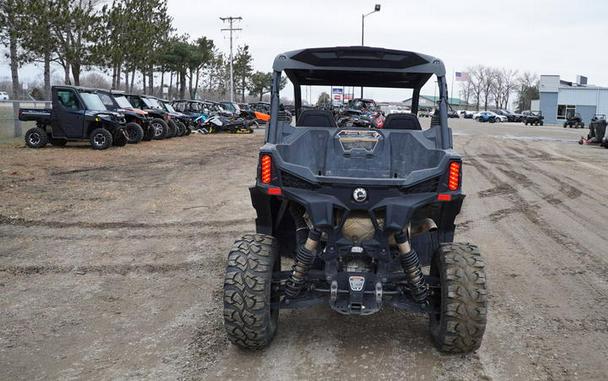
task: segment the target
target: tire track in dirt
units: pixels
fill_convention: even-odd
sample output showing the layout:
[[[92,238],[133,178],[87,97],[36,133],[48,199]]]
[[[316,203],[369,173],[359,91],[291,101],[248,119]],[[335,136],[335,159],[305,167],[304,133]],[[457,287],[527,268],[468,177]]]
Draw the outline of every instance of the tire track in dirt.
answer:
[[[188,221],[160,222],[154,223],[121,221],[111,222],[93,222],[79,221],[69,222],[65,221],[43,220],[26,219],[19,217],[4,216],[0,214],[0,225],[8,225],[28,227],[38,226],[50,228],[82,228],[102,230],[113,229],[146,229],[180,227],[228,227],[252,222],[250,218],[241,218],[226,220],[210,220]]]
[[[83,265],[76,265],[72,266],[44,264],[26,265],[16,265],[0,266],[0,272],[4,272],[13,275],[33,275],[56,274],[64,274],[73,273],[79,275],[83,275],[89,273],[94,273],[97,275],[107,275],[111,274],[122,275],[133,273],[143,274],[144,273],[165,273],[178,272],[197,271],[205,266],[209,266],[209,259],[203,261],[199,261],[176,263],[150,263],[128,264]]]
[[[555,228],[551,225],[550,221],[545,220],[540,213],[540,208],[536,205],[527,201],[519,192],[501,196],[511,202],[514,206],[510,208],[495,212],[496,214],[494,223],[498,221],[508,214],[517,213],[521,215],[539,229],[546,236],[565,249],[570,253],[574,254],[579,260],[583,259],[587,261],[585,265],[586,270],[594,274],[600,279],[605,280],[606,274],[608,274],[608,264],[600,259],[596,258],[590,250],[566,233]],[[504,186],[505,182],[500,179],[492,170],[496,167],[486,165],[476,158],[472,158],[467,156],[482,176],[496,187]],[[600,303],[605,303],[608,299],[608,293],[604,290],[600,289],[586,276],[579,277],[589,288],[594,290],[602,300]],[[556,255],[551,259],[558,262],[563,267],[569,267],[571,264],[565,262]],[[543,264],[538,262],[537,258],[530,259],[541,268]]]

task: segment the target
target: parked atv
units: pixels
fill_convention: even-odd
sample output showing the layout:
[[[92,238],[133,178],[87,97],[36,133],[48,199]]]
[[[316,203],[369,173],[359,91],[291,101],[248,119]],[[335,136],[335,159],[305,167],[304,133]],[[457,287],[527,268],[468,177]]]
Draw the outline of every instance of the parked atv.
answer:
[[[565,128],[569,127],[570,128],[574,127],[575,128],[583,128],[585,127],[585,123],[583,122],[581,117],[579,113],[575,113],[577,114],[571,115],[569,116],[563,126]]]
[[[465,197],[462,191],[462,157],[453,151],[452,135],[447,123],[448,99],[445,66],[439,59],[418,53],[367,47],[337,47],[298,50],[280,54],[274,61],[271,94],[271,117],[264,145],[260,150],[256,184],[249,190],[256,213],[256,233],[244,234],[235,243],[228,255],[224,283],[224,326],[230,342],[247,349],[260,349],[269,345],[277,332],[279,309],[296,309],[323,303],[342,315],[371,315],[387,307],[429,315],[431,335],[440,351],[464,354],[479,349],[486,326],[487,294],[483,259],[476,245],[454,242],[455,221]],[[335,85],[412,89],[416,94],[434,75],[437,79],[439,98],[437,115],[431,128],[423,131],[417,117],[418,101],[412,103],[412,114],[389,114],[382,129],[337,126],[331,110],[302,110],[301,86],[315,85],[328,87]],[[279,83],[283,72],[294,82],[296,124],[279,118]],[[291,270],[283,271],[281,263],[283,257],[294,261]],[[395,324],[407,325],[408,315],[398,315]],[[313,329],[326,330],[321,319]],[[368,326],[370,320],[360,320],[359,324]]]
[[[523,121],[526,126],[528,125],[535,126],[543,126],[544,122],[544,117],[541,112],[535,112],[525,111],[523,114]]]
[[[156,100],[142,95],[126,95],[126,98],[133,107],[146,111],[151,118],[150,124],[154,129],[154,139],[162,139],[174,137],[176,134],[176,129],[175,125],[171,120],[169,113],[163,110]]]
[[[126,130],[129,144],[136,144],[143,140],[148,141],[154,139],[155,131],[151,124],[152,118],[148,117],[148,113],[140,109],[134,108],[123,94],[119,92],[118,93],[105,90],[98,90],[96,92],[108,110],[116,111],[125,115],[126,123],[127,121]]]
[[[107,110],[94,89],[70,86],[52,86],[52,109],[36,109],[20,108],[19,113],[19,121],[36,121],[36,127],[29,129],[25,135],[25,144],[31,148],[41,148],[50,143],[55,146],[64,146],[70,141],[89,141],[93,149],[100,150],[106,149],[113,145],[118,146],[127,145],[126,122],[124,114]]]

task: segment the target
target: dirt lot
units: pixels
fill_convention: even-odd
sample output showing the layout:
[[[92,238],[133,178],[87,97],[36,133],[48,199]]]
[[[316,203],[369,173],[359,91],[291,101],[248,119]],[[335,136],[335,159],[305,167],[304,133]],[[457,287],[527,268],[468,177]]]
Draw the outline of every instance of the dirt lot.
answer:
[[[456,149],[465,154],[465,208],[458,220],[457,238],[478,243],[486,258],[490,291],[490,312],[487,332],[481,350],[470,356],[443,356],[433,348],[425,317],[390,310],[368,317],[341,317],[325,306],[281,314],[279,333],[269,350],[251,354],[228,345],[222,329],[221,285],[224,259],[234,238],[254,227],[247,187],[252,183],[262,134],[195,136],[96,152],[85,146],[32,150],[13,145],[0,145],[0,379],[277,379],[378,378],[383,379],[504,380],[605,379],[608,372],[608,236],[606,223],[608,219],[608,150],[574,144],[581,131],[454,121]]]

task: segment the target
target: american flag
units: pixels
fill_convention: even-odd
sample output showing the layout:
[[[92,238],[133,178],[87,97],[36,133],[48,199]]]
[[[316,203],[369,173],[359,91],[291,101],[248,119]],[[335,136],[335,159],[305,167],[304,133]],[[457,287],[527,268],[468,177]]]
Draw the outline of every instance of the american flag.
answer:
[[[469,78],[469,74],[466,72],[455,72],[455,77],[456,81],[467,81]]]

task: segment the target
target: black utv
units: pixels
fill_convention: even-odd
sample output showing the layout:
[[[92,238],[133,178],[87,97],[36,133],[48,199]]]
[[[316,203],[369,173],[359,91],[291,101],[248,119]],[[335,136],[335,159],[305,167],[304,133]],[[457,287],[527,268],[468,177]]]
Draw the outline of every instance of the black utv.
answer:
[[[127,123],[126,128],[128,139],[128,143],[132,144],[136,144],[143,140],[145,141],[149,141],[153,139],[155,135],[155,130],[151,122],[154,120],[148,116],[148,113],[142,110],[134,108],[129,102],[122,92],[114,92],[107,90],[98,90],[97,93],[108,110],[116,111],[124,114]]]
[[[103,150],[113,145],[118,146],[123,146],[127,143],[126,122],[124,115],[107,109],[97,94],[95,89],[69,86],[53,86],[52,91],[52,109],[35,109],[23,108],[19,110],[19,121],[36,121],[36,127],[29,129],[25,135],[25,142],[28,147],[35,148],[41,148],[50,143],[55,146],[65,146],[68,141],[84,141],[88,140],[94,149]]]
[[[563,126],[565,128],[569,127],[570,128],[584,128],[585,124],[582,119],[580,114],[576,113],[572,115],[569,115],[566,121]]]
[[[132,106],[147,112],[149,116],[153,118],[151,124],[155,131],[154,139],[161,139],[175,137],[177,132],[177,127],[175,123],[171,121],[171,117],[167,111],[165,111],[155,98],[144,96],[146,95],[139,95],[131,94],[126,96],[127,99]]]
[[[243,348],[255,349],[267,346],[276,334],[280,309],[298,309],[321,303],[343,315],[368,315],[376,313],[385,306],[428,315],[431,335],[440,351],[461,353],[473,351],[480,347],[486,324],[487,302],[484,263],[478,248],[474,244],[454,242],[455,222],[465,197],[462,191],[462,157],[453,150],[452,134],[448,124],[448,96],[445,66],[440,59],[418,53],[367,47],[334,47],[298,50],[280,54],[274,61],[271,94],[271,117],[264,144],[260,149],[256,183],[250,190],[253,206],[257,212],[256,233],[246,234],[236,241],[228,255],[224,284],[224,323],[229,341]],[[302,109],[302,86],[369,87],[409,89],[413,92],[412,113],[388,115],[382,129],[338,126],[331,111]],[[437,113],[423,130],[417,116],[421,89],[435,75],[440,96]],[[295,122],[280,117],[279,82],[283,71],[293,84],[295,104]],[[294,263],[289,271],[282,270],[282,260]]]

